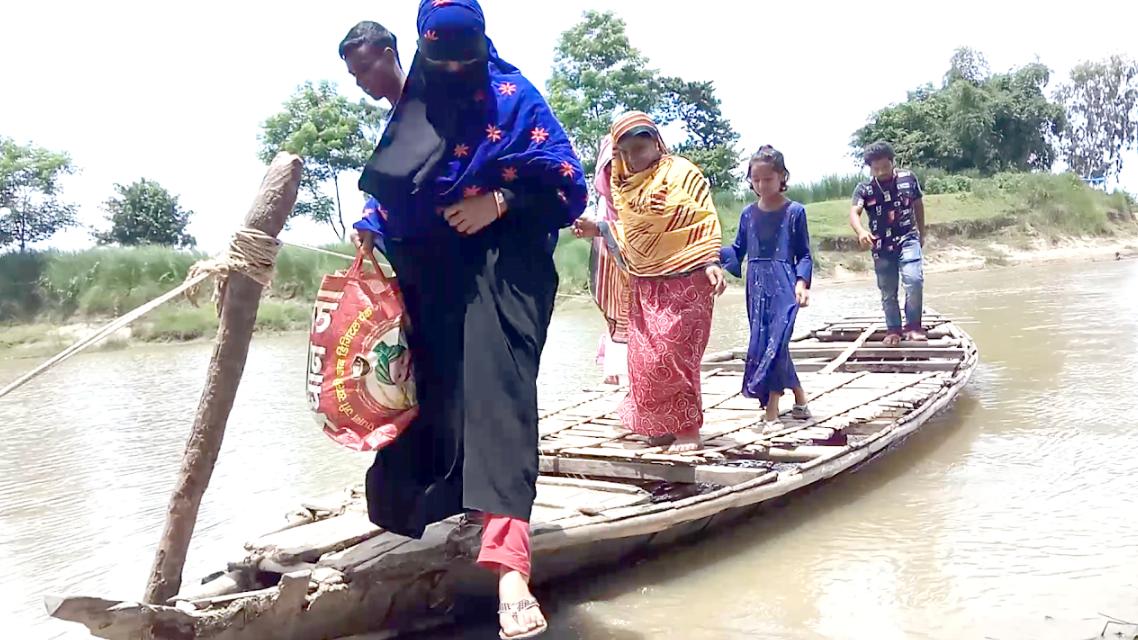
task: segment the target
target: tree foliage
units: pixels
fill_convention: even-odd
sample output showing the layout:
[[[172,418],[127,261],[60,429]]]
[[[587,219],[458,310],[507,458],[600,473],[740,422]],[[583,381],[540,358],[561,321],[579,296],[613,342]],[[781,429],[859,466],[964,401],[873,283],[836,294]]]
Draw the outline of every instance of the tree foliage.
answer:
[[[723,114],[720,99],[716,96],[713,83],[709,81],[686,81],[681,78],[670,77],[662,79],[663,100],[658,112],[664,122],[681,121],[688,136],[685,141],[675,146],[674,151],[686,157],[701,168],[713,188],[718,189],[732,188],[737,180],[739,154],[736,146],[740,137]]]
[[[962,47],[955,50],[950,60],[950,67],[945,76],[944,85],[948,86],[957,80],[964,80],[974,85],[980,85],[990,74],[990,67],[986,58],[981,52],[967,47]]]
[[[714,187],[728,187],[734,179],[733,172],[738,164],[737,144],[739,137],[723,114],[712,82],[689,82],[679,78],[661,76],[628,38],[624,21],[611,12],[587,11],[580,22],[563,33],[556,48],[553,70],[548,84],[549,102],[576,147],[587,173],[593,176],[600,139],[610,131],[614,119],[628,110],[639,110],[651,114],[661,126],[680,120],[687,135],[686,140],[674,145],[673,150],[686,156],[703,169]]]
[[[1084,177],[1100,178],[1120,174],[1123,167],[1123,152],[1138,147],[1138,62],[1117,55],[1102,61],[1080,63],[1071,72],[1069,82],[1060,87],[1057,96],[1066,109],[1069,123],[1063,137],[1063,148],[1066,160],[1070,168]]]
[[[609,132],[615,117],[628,110],[654,111],[660,101],[660,84],[657,72],[649,66],[647,58],[629,42],[624,21],[611,12],[586,11],[581,22],[562,33],[556,47],[552,72],[548,85],[549,102],[574,144],[588,175],[594,174],[600,139]]]
[[[75,168],[68,154],[49,150],[31,145],[20,145],[8,138],[0,137],[0,248],[15,244],[23,253],[29,244],[50,238],[57,231],[77,224],[75,207],[59,198],[61,177],[74,173]]]
[[[284,103],[281,111],[267,119],[262,126],[260,159],[267,164],[281,150],[296,153],[304,159],[304,171],[301,184],[301,195],[294,210],[296,214],[330,225],[341,240],[345,237],[346,229],[342,210],[339,178],[341,173],[360,170],[376,146],[385,111],[364,101],[352,102],[338,93],[334,84],[325,81],[315,85],[310,82],[304,84]],[[334,198],[326,194],[329,186],[333,189]]]
[[[905,102],[887,107],[873,114],[868,124],[854,133],[851,143],[856,156],[866,144],[879,140],[891,142],[903,164],[941,169],[952,172],[973,171],[988,175],[1003,171],[1049,170],[1057,157],[1055,144],[1067,123],[1063,106],[1050,100],[1044,91],[1050,80],[1050,69],[1039,63],[1031,63],[1005,73],[989,73],[983,55],[969,49],[960,49],[954,55],[942,86],[926,85],[910,92]]]
[[[118,244],[124,246],[152,244],[189,248],[196,245],[196,240],[185,231],[193,211],[184,210],[180,205],[178,196],[171,194],[157,182],[141,179],[129,185],[115,184],[114,188],[117,195],[106,201],[103,205],[112,228],[107,232],[93,234],[100,244]]]

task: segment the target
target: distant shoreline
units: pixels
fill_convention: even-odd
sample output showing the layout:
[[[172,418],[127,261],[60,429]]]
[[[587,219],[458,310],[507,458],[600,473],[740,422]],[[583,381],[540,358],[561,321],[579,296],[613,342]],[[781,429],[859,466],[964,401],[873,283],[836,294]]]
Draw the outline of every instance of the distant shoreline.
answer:
[[[939,244],[931,241],[926,250],[926,273],[940,273],[1010,267],[1032,264],[1094,262],[1138,259],[1138,227],[1133,235],[1117,237],[1075,237],[1049,241],[1040,240],[1030,247],[1013,247],[995,240],[962,244]],[[52,355],[93,332],[110,319],[102,318],[61,324],[35,323],[0,326],[0,359],[42,358]],[[844,262],[854,262],[861,268],[868,253],[838,252],[820,252],[820,262],[828,265],[815,280],[815,289],[830,284],[870,280],[873,274],[864,268],[852,269],[845,266]],[[213,340],[214,330],[184,333],[184,337],[145,339],[128,327],[91,348],[97,350],[121,349],[139,345],[188,344]],[[258,329],[257,335],[294,335],[306,332],[310,306],[308,302],[265,299],[275,307],[289,307],[281,314],[290,319],[271,327]],[[587,292],[567,291],[564,304],[591,304]],[[213,310],[182,306],[173,308],[172,314],[184,313],[202,320],[203,311],[211,315]],[[731,287],[742,289],[742,280],[731,278]],[[208,321],[212,318],[207,314],[203,320]]]

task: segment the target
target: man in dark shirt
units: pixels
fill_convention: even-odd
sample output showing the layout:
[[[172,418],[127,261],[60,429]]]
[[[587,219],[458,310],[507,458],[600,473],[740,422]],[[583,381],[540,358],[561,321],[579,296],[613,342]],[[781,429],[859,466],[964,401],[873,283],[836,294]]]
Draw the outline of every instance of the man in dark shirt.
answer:
[[[912,172],[895,168],[893,149],[886,142],[878,142],[866,147],[863,157],[865,164],[870,167],[871,179],[859,184],[853,193],[850,222],[862,248],[872,250],[878,287],[881,292],[887,330],[884,345],[898,346],[903,338],[913,341],[926,341],[922,320],[923,304],[923,261],[922,250],[925,231],[923,195],[917,178]],[[898,296],[898,284],[904,287],[906,297],[904,308],[904,327]],[[861,214],[864,210],[870,223],[868,231],[861,223]]]
[[[348,71],[355,79],[357,84],[368,96],[377,101],[386,100],[394,108],[402,94],[406,76],[399,59],[395,35],[378,23],[364,20],[353,27],[339,44],[339,56],[345,61]],[[375,198],[369,196],[364,208],[362,219],[354,224],[351,238],[357,248],[378,249],[385,253],[384,239],[387,216]]]

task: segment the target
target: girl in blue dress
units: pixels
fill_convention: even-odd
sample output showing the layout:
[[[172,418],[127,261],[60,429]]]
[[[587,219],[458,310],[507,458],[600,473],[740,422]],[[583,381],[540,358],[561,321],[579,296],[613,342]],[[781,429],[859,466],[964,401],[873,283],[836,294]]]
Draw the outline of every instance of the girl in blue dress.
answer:
[[[812,264],[805,206],[785,197],[789,176],[783,154],[768,145],[761,148],[749,161],[748,178],[758,201],[747,206],[742,211],[735,243],[722,249],[721,260],[725,269],[738,277],[742,277],[742,265],[746,261],[746,303],[751,330],[743,384],[743,395],[757,398],[765,409],[767,425],[778,422],[780,400],[785,390],[790,389],[794,393],[793,419],[810,419],[806,394],[799,381],[790,353],[789,346],[798,309],[809,304]]]

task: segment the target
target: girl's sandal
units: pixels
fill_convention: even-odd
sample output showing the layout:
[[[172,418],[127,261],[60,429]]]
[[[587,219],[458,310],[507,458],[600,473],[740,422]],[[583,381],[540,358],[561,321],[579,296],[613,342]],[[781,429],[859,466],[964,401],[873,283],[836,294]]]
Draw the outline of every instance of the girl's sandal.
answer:
[[[540,608],[537,600],[531,598],[529,599],[524,599],[514,603],[505,603],[501,604],[498,611],[499,615],[506,614],[511,615],[520,627],[521,623],[519,617],[521,612],[534,608]],[[536,628],[514,635],[507,635],[504,630],[500,630],[499,637],[503,640],[521,640],[535,637],[541,635],[548,629],[548,622],[544,622]]]

